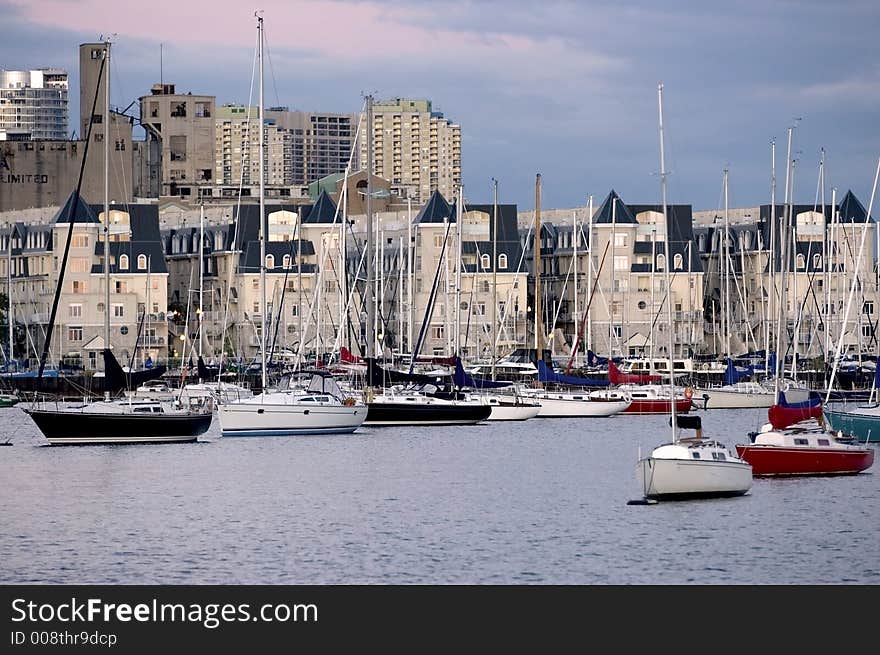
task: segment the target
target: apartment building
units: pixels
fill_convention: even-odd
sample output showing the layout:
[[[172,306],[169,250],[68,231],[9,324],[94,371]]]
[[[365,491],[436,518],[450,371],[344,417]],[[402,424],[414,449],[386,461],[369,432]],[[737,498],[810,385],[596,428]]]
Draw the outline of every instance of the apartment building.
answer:
[[[420,204],[427,202],[433,191],[439,191],[448,202],[454,202],[461,183],[461,127],[444,117],[442,113],[433,111],[431,101],[396,98],[373,103],[373,126],[365,126],[366,114],[361,117],[361,134],[371,136],[373,148],[373,173],[388,180],[401,196],[410,197]],[[367,169],[367,154],[366,141],[362,139],[359,144],[360,169]]]
[[[23,71],[0,70],[0,141],[61,140],[68,138],[68,76],[65,70],[47,69]]]
[[[726,227],[723,209],[696,213],[695,237],[706,274],[705,301],[706,305],[704,345],[713,352],[726,352],[729,333],[734,356],[750,350],[775,349],[780,318],[787,351],[803,357],[826,357],[833,353],[843,333],[843,351],[857,354],[876,351],[878,304],[876,241],[876,224],[852,192],[847,190],[839,202],[835,198],[826,206],[794,204],[790,207],[765,205],[728,211]],[[787,233],[790,244],[785,257],[781,229],[790,224]],[[851,289],[854,293],[849,316],[843,321]]]
[[[105,312],[110,312],[110,345],[121,364],[140,363],[150,357],[154,362],[166,359],[168,350],[166,313],[168,274],[158,228],[158,214],[154,206],[110,205],[110,307],[106,306],[103,229],[103,206],[90,205],[72,193],[50,222],[11,222],[0,238],[0,246],[8,256],[0,259],[0,278],[11,277],[11,285],[7,285],[12,302],[14,323],[25,331],[24,352],[16,351],[13,357],[38,362],[47,337],[56,289],[61,286],[49,351],[53,362],[65,361],[83,366],[88,370],[103,369],[101,351],[105,348],[104,321]],[[63,280],[59,279],[61,260],[69,232],[72,232],[68,260]]]

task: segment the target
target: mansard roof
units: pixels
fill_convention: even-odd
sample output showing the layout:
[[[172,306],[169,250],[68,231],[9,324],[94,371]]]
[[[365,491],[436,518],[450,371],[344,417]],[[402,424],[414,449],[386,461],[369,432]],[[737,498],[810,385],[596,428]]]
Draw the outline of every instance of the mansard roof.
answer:
[[[74,190],[68,196],[64,204],[54,216],[53,223],[67,224],[71,222],[76,223],[99,223],[97,215],[89,206],[81,196]]]
[[[455,216],[454,205],[450,205],[438,190],[434,190],[426,203],[415,217],[414,224],[454,222],[456,217]]]
[[[326,191],[322,190],[315,203],[310,207],[306,205],[299,208],[302,216],[301,222],[311,224],[319,224],[334,223],[337,219],[337,206]]]
[[[614,189],[612,189],[599,209],[595,214],[593,218],[593,224],[621,224],[625,223],[636,224],[638,223],[633,214],[624,202],[620,198]],[[614,203],[615,199],[617,200],[615,210]]]

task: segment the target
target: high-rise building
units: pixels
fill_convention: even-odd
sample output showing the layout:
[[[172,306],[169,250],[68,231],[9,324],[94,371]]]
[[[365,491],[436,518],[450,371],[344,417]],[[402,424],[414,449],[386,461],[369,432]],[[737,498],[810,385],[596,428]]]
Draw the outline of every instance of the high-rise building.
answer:
[[[357,114],[314,113],[297,111],[289,111],[283,107],[266,109],[266,118],[273,121],[280,127],[290,132],[292,141],[292,185],[306,185],[332,174],[344,172],[349,162],[354,145]]]
[[[450,202],[454,201],[461,182],[461,127],[445,118],[442,113],[433,111],[431,101],[395,98],[373,103],[373,124],[369,131],[373,144],[373,173],[391,181],[392,187],[419,202],[426,202],[433,191],[437,190]],[[366,142],[362,139],[359,145],[360,167],[366,169]]]
[[[215,142],[215,96],[176,93],[174,84],[155,84],[151,90],[151,95],[140,97],[141,124],[146,131],[148,141],[155,140],[161,143],[159,195],[194,199],[203,194],[210,195],[215,166],[214,148]]]
[[[215,126],[215,165],[214,180],[216,185],[259,185],[259,161],[256,155],[259,149],[258,108],[233,105],[225,105],[217,108]],[[294,178],[291,160],[292,146],[292,132],[276,125],[274,119],[267,117],[264,122],[265,166],[265,184],[273,186],[291,186]]]
[[[26,71],[12,71],[0,70],[0,141],[61,140],[68,138],[68,76],[66,71],[55,69],[41,69]]]

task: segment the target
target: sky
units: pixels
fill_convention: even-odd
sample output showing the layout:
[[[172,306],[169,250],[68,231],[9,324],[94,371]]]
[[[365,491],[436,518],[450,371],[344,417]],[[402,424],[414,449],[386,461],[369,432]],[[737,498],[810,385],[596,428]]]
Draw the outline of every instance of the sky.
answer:
[[[542,209],[584,206],[591,193],[598,204],[613,187],[627,203],[661,202],[658,84],[662,83],[668,202],[705,210],[722,208],[722,170],[728,167],[730,207],[754,206],[770,201],[771,141],[777,142],[778,200],[783,196],[788,128],[792,126],[794,202],[808,204],[816,201],[820,150],[825,149],[826,198],[831,188],[850,189],[868,206],[880,149],[880,5],[874,0],[841,1],[709,0],[542,2],[429,0],[260,0],[259,4],[203,0],[134,2],[129,0],[0,0],[0,69],[58,67],[70,72],[70,129],[78,125],[78,45],[113,35],[112,105],[125,108],[161,79],[176,84],[178,92],[215,95],[218,104],[250,102],[256,47],[256,9],[265,20],[265,103],[307,111],[358,112],[368,92],[378,98],[429,98],[437,111],[461,126],[464,194],[470,202],[492,202],[492,177],[498,179],[499,201],[533,210],[535,174],[542,173]]]

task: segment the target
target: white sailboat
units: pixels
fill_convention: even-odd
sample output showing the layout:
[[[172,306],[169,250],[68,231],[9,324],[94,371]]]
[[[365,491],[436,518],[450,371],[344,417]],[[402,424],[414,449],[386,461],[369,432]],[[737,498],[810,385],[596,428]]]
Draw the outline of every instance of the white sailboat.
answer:
[[[331,375],[323,372],[315,372],[306,391],[269,390],[267,375],[267,329],[261,329],[262,392],[256,396],[219,404],[218,409],[222,436],[288,436],[306,434],[352,433],[365,421],[368,412],[364,403],[351,396],[345,396]],[[263,19],[258,15],[257,24],[259,40],[259,109],[260,241],[261,247],[260,266],[261,316],[266,318],[266,241],[264,176],[263,83]]]
[[[736,496],[745,494],[752,486],[752,467],[720,442],[703,439],[701,420],[699,416],[677,416],[675,404],[670,402],[670,424],[672,428],[672,442],[663,444],[653,449],[648,456],[639,459],[636,469],[636,477],[646,500]],[[666,232],[664,243],[666,262],[671,261],[669,244],[672,234],[667,213],[665,156],[664,149],[662,101],[663,84],[658,85],[660,148],[660,169],[662,208]],[[673,353],[673,333],[672,295],[669,266],[665,266],[664,271],[669,329],[669,355]],[[696,430],[695,438],[682,438],[679,433],[682,428]],[[674,388],[674,370],[669,368],[670,383]]]

